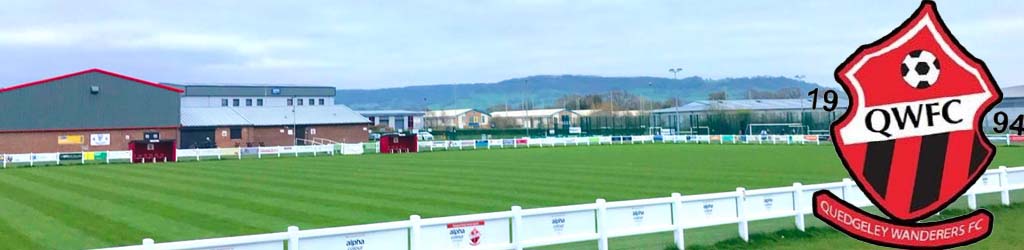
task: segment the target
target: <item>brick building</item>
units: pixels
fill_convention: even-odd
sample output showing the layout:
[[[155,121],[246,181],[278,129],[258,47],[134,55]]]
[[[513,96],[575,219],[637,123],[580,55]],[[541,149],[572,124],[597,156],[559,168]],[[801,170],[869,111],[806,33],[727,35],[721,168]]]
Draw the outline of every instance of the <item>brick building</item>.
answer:
[[[133,143],[175,143],[178,137],[181,89],[166,85],[98,69],[91,69],[83,71],[41,80],[0,88],[0,153],[65,152],[114,150],[128,150]]]
[[[364,142],[368,140],[368,133],[366,129],[370,121],[343,105],[329,105],[331,106],[297,107],[240,107],[216,107],[182,108],[182,148],[192,148],[270,146],[301,145],[315,143],[349,143]]]
[[[175,148],[304,145],[302,144],[340,142],[351,143],[367,141],[370,121],[346,106],[334,104],[335,88],[320,86],[221,85],[189,85],[152,82],[99,69],[91,69],[79,72],[7,87],[0,89],[0,147],[0,154],[130,150],[135,154],[173,158]]]

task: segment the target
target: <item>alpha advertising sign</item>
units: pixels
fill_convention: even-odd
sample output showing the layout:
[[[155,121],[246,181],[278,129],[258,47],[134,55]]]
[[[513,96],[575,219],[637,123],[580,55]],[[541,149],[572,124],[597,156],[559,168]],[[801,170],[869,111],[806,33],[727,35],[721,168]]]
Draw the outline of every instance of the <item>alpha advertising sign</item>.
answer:
[[[825,191],[815,193],[815,215],[832,226],[856,238],[879,245],[903,248],[947,248],[966,245],[985,238],[991,233],[992,214],[983,209],[945,221],[922,223],[917,222],[934,214],[953,202],[981,177],[995,153],[995,149],[982,131],[982,118],[1001,98],[1001,94],[984,63],[970,54],[958,43],[940,17],[934,2],[925,1],[912,16],[888,35],[875,42],[861,47],[837,68],[836,78],[850,97],[850,109],[832,125],[831,132],[835,139],[834,146],[846,168],[870,201],[890,218],[884,218],[867,213]]]
[[[299,250],[333,249],[346,250],[377,250],[406,249],[408,246],[408,229],[404,228],[397,229],[358,233],[308,238],[301,238],[299,246]]]
[[[613,208],[607,209],[607,220],[610,233],[611,232],[625,231],[626,232],[649,227],[663,226],[672,225],[671,204],[661,204]]]
[[[596,232],[595,210],[580,211],[523,216],[523,222],[522,239],[526,241],[550,239],[569,236],[592,234]]]
[[[499,219],[483,220],[461,222],[426,226],[422,227],[423,246],[427,249],[467,249],[507,244],[510,244],[510,225],[508,217]]]

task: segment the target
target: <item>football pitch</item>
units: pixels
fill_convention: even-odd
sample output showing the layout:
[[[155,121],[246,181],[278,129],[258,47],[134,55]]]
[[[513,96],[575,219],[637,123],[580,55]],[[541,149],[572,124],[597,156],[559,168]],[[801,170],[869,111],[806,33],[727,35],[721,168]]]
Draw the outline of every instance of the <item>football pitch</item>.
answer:
[[[144,237],[163,242],[283,231],[291,225],[309,229],[409,219],[412,214],[430,217],[508,210],[514,204],[526,208],[589,203],[600,197],[611,201],[670,196],[673,191],[688,194],[733,191],[740,185],[749,189],[838,181],[847,176],[831,146],[793,145],[717,145],[651,144],[461,151],[392,155],[377,155],[231,160],[135,165],[93,165],[7,169],[0,172],[0,249],[77,249],[139,244]],[[687,244],[716,248],[732,248],[744,245],[715,242],[737,238],[735,225],[687,231]],[[656,234],[611,240],[612,249],[663,249],[672,244],[671,234]],[[1024,208],[1005,208],[996,211],[997,225],[990,244],[1020,247],[1021,241],[999,226],[1001,220],[1024,222]],[[838,239],[848,248],[866,247],[828,229],[801,241],[823,247]],[[1024,147],[1001,147],[992,165],[1024,166]],[[775,230],[791,229],[791,218],[774,222],[751,222],[752,231],[767,233],[753,240],[776,238]],[[545,249],[595,249],[596,243],[584,242]],[[773,248],[773,244],[751,245],[755,248]],[[798,242],[778,246],[801,248]]]

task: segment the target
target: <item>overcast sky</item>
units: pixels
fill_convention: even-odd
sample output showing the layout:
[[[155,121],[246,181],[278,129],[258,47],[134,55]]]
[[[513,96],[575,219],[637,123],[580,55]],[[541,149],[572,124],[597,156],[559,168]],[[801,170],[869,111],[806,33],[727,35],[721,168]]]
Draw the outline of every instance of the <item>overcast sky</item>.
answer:
[[[155,81],[170,82],[269,83],[323,84],[347,88],[374,88],[443,83],[488,82],[539,74],[579,74],[609,76],[670,76],[669,67],[683,67],[682,77],[694,75],[713,78],[765,75],[806,75],[809,81],[834,86],[833,69],[859,45],[875,41],[907,18],[919,3],[915,1],[571,1],[540,0],[520,1],[272,1],[7,1],[0,10],[0,85],[9,85],[96,67]],[[1024,45],[1024,1],[940,1],[938,9],[956,37],[975,55],[986,61],[1002,86],[1024,84]]]

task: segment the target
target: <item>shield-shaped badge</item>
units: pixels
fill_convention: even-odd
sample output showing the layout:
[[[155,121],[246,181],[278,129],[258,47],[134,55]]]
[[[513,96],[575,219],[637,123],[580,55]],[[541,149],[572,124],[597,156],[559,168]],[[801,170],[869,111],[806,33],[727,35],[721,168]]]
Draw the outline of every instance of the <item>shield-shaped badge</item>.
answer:
[[[981,123],[984,114],[1001,99],[1001,94],[984,63],[969,54],[954,38],[942,22],[932,2],[925,2],[915,15],[890,34],[878,41],[861,47],[838,68],[836,76],[851,100],[850,110],[833,125],[832,132],[836,139],[835,146],[847,169],[869,197],[881,210],[894,219],[906,221],[916,221],[933,214],[959,197],[983,172],[994,154],[994,147],[983,134]]]
[[[862,46],[837,68],[835,77],[849,97],[851,103],[847,112],[832,125],[831,132],[835,139],[835,148],[845,167],[861,189],[879,209],[892,219],[885,220],[852,208],[847,208],[853,217],[885,223],[888,228],[924,228],[924,224],[914,223],[943,209],[964,193],[984,172],[996,151],[982,131],[982,118],[1001,98],[1001,93],[985,64],[967,52],[950,33],[937,12],[934,2],[924,1],[919,9],[906,21],[892,32],[876,42]],[[975,230],[975,235],[939,241],[896,241],[872,234],[843,229],[842,220],[846,213],[835,213],[833,206],[839,207],[844,204],[830,203],[824,192],[816,197],[816,215],[853,236],[884,245],[903,247],[922,247],[955,246],[975,241],[987,235],[987,230]],[[990,222],[991,217],[986,211],[969,217]],[[965,220],[938,225],[932,227],[954,227]]]

